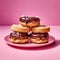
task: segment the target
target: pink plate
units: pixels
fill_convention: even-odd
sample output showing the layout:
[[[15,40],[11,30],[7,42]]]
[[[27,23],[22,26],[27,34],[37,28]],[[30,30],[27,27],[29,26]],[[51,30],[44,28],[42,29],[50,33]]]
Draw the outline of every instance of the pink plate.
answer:
[[[7,35],[4,39],[7,44],[18,47],[38,47],[45,46],[51,44],[55,41],[54,37],[50,36],[49,37],[48,43],[40,44],[29,43],[25,44],[15,44],[11,42],[10,41],[9,35]]]

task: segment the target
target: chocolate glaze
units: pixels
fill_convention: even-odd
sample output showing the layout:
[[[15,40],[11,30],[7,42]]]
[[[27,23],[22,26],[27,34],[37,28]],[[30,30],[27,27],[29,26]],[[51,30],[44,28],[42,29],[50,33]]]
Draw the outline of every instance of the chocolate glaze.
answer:
[[[37,38],[44,39],[42,38],[46,39],[50,36],[49,35],[48,33],[32,33],[31,36],[33,38]]]
[[[47,27],[44,25],[40,25],[40,27]]]
[[[28,34],[26,33],[14,32],[12,33],[10,33],[10,38],[19,39],[27,39],[28,38]]]
[[[19,39],[28,39],[28,37],[35,38],[35,39],[38,38],[44,40],[44,39],[48,39],[49,35],[48,33],[32,33],[30,34],[18,32],[12,32],[14,33],[10,33],[10,38]]]
[[[37,17],[31,17],[31,20],[34,21],[39,21],[41,20]]]
[[[33,21],[37,21],[40,22],[40,19],[37,17],[33,17],[23,16],[25,17],[20,17],[20,19],[18,19],[22,22],[24,22],[28,23]]]

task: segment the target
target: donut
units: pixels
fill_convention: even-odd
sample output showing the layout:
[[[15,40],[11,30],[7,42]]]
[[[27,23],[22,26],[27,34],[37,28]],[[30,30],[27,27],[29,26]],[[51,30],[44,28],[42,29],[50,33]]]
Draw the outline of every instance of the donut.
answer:
[[[10,41],[13,43],[19,44],[22,43],[27,43],[28,41],[28,34],[26,33],[17,32],[13,32],[11,33],[10,34]]]
[[[32,32],[37,33],[46,33],[50,31],[50,27],[49,27],[45,25],[41,25],[37,27],[33,27],[32,30],[31,28]]]
[[[21,32],[25,33],[30,31],[30,28],[28,27],[24,27],[21,25],[20,24],[18,25],[13,24],[11,27],[11,29],[12,31]]]
[[[24,17],[20,17],[19,20],[20,22],[19,23],[24,26],[32,27],[35,26],[39,26],[40,25],[40,21],[39,17],[34,17],[22,16]]]
[[[30,42],[33,43],[37,43],[38,44],[43,43],[47,43],[48,42],[49,34],[47,33],[32,33],[30,36]]]
[[[28,33],[30,30],[30,28],[28,27],[24,27],[21,25],[20,24],[18,25],[13,24],[11,27],[11,28],[13,32],[11,33],[10,34],[10,41],[13,43],[18,43],[16,44],[23,43],[27,43],[28,41]]]
[[[49,27],[45,25],[41,25],[37,27],[32,27],[31,29],[32,33],[30,39],[31,42],[34,43],[40,44],[43,43],[47,43],[49,38],[49,36],[48,32],[50,31],[50,27]]]

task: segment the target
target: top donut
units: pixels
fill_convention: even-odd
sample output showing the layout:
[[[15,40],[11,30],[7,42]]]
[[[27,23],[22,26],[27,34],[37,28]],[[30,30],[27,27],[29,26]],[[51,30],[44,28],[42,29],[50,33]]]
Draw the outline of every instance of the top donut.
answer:
[[[23,16],[19,18],[19,23],[23,26],[33,27],[34,26],[39,26],[40,25],[40,21],[39,17],[35,16],[37,17],[35,17]]]

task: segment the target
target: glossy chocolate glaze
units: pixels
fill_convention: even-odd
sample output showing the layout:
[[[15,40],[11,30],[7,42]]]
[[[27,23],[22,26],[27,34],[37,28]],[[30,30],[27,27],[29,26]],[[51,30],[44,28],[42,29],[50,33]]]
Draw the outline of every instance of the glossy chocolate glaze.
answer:
[[[37,38],[44,39],[42,38],[47,39],[48,39],[49,35],[48,33],[32,33],[31,36],[33,38]]]
[[[27,39],[28,38],[28,34],[26,33],[14,32],[12,33],[10,33],[10,38],[19,39]]]
[[[36,21],[40,22],[40,19],[37,17],[33,17],[23,16],[25,17],[20,17],[19,21],[20,20],[22,22],[26,22],[27,23],[31,22]]]

